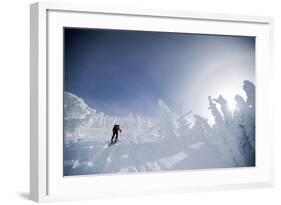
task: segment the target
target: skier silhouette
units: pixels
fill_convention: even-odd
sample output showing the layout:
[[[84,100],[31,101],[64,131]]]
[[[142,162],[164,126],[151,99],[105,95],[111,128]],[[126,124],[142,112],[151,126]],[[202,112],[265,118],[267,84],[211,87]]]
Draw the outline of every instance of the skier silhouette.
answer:
[[[120,129],[120,125],[115,124],[113,127],[112,131],[113,133],[111,140],[111,144],[113,144],[117,142],[118,140],[118,132],[120,132],[121,134],[122,130]],[[115,141],[114,139],[115,136]]]

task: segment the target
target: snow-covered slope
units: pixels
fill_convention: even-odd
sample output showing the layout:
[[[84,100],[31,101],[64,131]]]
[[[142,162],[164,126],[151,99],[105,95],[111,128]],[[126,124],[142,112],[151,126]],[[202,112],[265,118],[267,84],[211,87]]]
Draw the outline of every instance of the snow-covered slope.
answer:
[[[185,142],[177,140],[169,143],[163,142],[144,142],[140,143],[120,142],[109,147],[105,144],[91,142],[74,144],[71,149],[66,149],[65,155],[67,156],[64,161],[65,165],[64,174],[69,175],[98,174],[120,173],[133,172],[156,171],[161,171],[206,168],[215,168],[225,166],[216,148],[205,143],[198,143],[191,145],[189,145]],[[75,156],[74,160],[71,156]]]

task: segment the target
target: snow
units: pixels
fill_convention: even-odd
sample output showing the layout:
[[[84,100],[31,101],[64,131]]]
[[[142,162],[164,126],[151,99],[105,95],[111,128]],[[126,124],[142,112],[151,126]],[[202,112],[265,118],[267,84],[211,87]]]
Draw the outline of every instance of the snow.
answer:
[[[125,159],[128,158],[128,154],[125,154],[121,156],[121,159]]]
[[[80,164],[78,160],[75,160],[72,167],[74,169],[80,166]]]
[[[189,146],[191,148],[197,150],[201,149],[201,147],[205,144],[203,142],[199,142],[194,144],[193,144]]]
[[[160,159],[159,162],[168,169],[170,169],[174,167],[174,165],[186,158],[189,156],[187,155],[183,152],[180,152],[172,156]]]
[[[156,171],[160,171],[161,169],[158,163],[159,162],[147,162],[146,165],[148,168],[148,169]]]
[[[244,81],[243,88],[247,96],[246,100],[238,94],[235,98],[236,106],[236,110],[230,110],[227,102],[222,95],[217,98],[209,97],[209,109],[215,120],[214,124],[209,124],[208,120],[191,112],[180,114],[173,112],[173,110],[167,106],[163,100],[159,99],[158,103],[161,114],[160,118],[155,121],[148,120],[132,114],[126,117],[110,116],[91,108],[83,99],[69,92],[64,92],[64,175],[105,174],[156,171],[180,170],[235,167],[255,166],[255,85],[249,81]],[[112,128],[114,124],[121,124],[122,132],[119,137],[120,141],[113,145],[109,146],[110,139],[112,135]]]

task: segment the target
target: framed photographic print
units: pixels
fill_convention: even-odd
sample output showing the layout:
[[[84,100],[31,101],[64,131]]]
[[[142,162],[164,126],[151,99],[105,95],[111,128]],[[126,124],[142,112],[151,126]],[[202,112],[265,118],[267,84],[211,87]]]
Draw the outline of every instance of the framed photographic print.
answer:
[[[272,19],[268,17],[261,17],[195,13],[179,11],[166,11],[123,9],[119,8],[97,8],[93,5],[50,3],[37,3],[31,5],[31,152],[30,198],[36,201],[68,200],[73,199],[121,196],[156,193],[164,193],[273,186],[272,145],[270,87],[271,70]]]

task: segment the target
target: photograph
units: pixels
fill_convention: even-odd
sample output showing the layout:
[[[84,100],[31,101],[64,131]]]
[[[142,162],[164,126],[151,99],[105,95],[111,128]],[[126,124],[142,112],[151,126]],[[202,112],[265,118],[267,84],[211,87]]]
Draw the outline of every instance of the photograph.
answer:
[[[256,54],[256,36],[224,35],[137,30],[122,30],[93,28],[63,27],[63,120],[63,172],[63,176],[68,176],[145,173],[229,168],[256,167],[256,75],[255,70]]]

